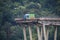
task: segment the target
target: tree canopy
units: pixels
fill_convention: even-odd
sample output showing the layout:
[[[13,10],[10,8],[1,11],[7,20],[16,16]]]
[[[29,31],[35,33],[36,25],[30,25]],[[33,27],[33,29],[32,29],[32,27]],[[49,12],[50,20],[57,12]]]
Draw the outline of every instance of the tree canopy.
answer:
[[[17,18],[23,18],[24,14],[29,13],[33,13],[37,15],[35,16],[40,18],[41,17],[60,17],[60,0],[0,0],[0,40],[23,40],[23,34],[21,26],[20,28],[19,25],[16,24],[14,19]],[[34,37],[33,40],[37,40],[36,34],[37,35],[35,31],[35,28],[37,27],[33,28],[33,33],[34,31],[33,36]],[[60,38],[60,31],[57,32],[59,32],[58,35],[58,40],[60,39],[59,36]],[[28,32],[27,30],[27,39],[29,40]],[[52,31],[51,32],[52,35],[50,37],[52,38],[53,36]],[[60,30],[60,27],[57,29]],[[54,28],[50,29],[53,30],[53,29]],[[28,30],[28,28],[26,29]],[[54,39],[52,39],[50,39],[52,40]]]

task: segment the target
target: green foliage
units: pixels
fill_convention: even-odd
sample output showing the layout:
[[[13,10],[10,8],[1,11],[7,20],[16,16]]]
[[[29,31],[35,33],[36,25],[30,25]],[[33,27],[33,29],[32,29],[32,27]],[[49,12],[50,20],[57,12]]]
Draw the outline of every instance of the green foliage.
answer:
[[[54,1],[56,0],[0,0],[0,40],[23,40],[24,38],[23,39],[23,34],[22,27],[21,27],[18,25],[16,25],[14,18],[19,17],[19,18],[23,18],[23,15],[27,13],[32,13],[36,14],[36,17],[60,17],[60,0]],[[36,26],[32,27],[33,36],[33,40],[37,40],[37,36],[36,27],[34,27]],[[50,38],[54,37],[53,36],[53,33],[54,29],[53,26],[50,30]],[[58,33],[58,40],[60,40],[59,36],[60,38],[60,30],[59,32],[60,28],[59,26]],[[27,34],[27,39],[29,40],[29,37],[28,28],[26,28]],[[53,40],[52,38],[51,40]]]

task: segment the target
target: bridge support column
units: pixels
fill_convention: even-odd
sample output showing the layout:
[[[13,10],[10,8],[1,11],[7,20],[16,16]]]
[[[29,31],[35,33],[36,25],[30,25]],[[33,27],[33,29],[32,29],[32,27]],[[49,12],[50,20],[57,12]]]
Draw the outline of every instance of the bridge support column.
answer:
[[[46,31],[45,24],[43,22],[43,27],[44,35],[44,39],[47,40]]]
[[[38,25],[37,28],[38,40],[41,40],[41,34],[39,30],[39,29]]]
[[[30,40],[32,40],[32,31],[30,26],[29,25],[29,30]]]
[[[55,40],[57,40],[57,27],[55,27],[54,39]]]
[[[47,27],[46,36],[47,36],[47,40],[48,40],[49,36],[49,27]]]
[[[42,36],[43,38],[43,31],[41,26],[41,40],[43,40]]]
[[[26,28],[24,26],[23,28],[24,40],[27,40],[26,35]]]

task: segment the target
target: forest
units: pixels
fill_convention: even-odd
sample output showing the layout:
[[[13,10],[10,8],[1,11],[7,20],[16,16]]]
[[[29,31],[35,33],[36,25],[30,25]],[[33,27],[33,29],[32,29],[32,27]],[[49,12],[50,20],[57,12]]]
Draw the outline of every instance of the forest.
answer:
[[[53,18],[60,18],[60,0],[0,0],[0,40],[24,40],[24,38],[22,28],[20,25],[15,22],[15,18],[23,18],[24,14],[28,14],[27,13],[29,14],[32,13],[36,15],[36,18],[45,17],[46,17],[50,18],[48,17]],[[37,26],[33,27],[32,28],[33,34],[32,32],[33,36],[32,34],[33,37],[33,40],[37,40],[37,36],[36,27]],[[53,40],[54,38],[53,39],[54,33],[53,35],[54,31],[54,27],[51,27],[50,29],[49,40]],[[60,40],[60,27],[58,27],[57,31],[58,29],[57,40]],[[28,28],[26,28],[27,32],[27,39],[29,40],[29,37]]]

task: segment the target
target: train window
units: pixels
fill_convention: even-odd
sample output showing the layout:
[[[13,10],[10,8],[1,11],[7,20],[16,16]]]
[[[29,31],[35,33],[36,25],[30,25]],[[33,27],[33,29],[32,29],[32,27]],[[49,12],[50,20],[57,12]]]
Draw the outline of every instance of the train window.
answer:
[[[27,15],[26,18],[29,18],[29,15]]]

